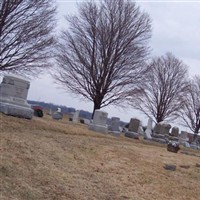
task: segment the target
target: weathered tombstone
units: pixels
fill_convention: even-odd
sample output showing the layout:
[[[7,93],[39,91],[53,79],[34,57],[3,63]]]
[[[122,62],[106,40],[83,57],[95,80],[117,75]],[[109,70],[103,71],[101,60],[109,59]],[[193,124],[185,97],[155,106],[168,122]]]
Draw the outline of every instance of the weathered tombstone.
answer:
[[[0,85],[0,112],[1,112],[5,114],[28,119],[31,119],[33,115],[33,111],[30,106],[27,102],[27,98],[28,92],[30,86],[30,82],[27,80],[21,77],[17,76],[5,75],[3,78],[2,82]]]
[[[97,131],[98,132],[107,133],[108,130],[106,122],[107,122],[107,119],[108,113],[100,110],[95,110],[95,111],[92,123],[90,123],[89,128],[91,130]]]
[[[135,132],[137,133],[140,125],[140,120],[135,118],[131,118],[128,129],[128,131]]]
[[[169,124],[162,124],[162,130],[163,134],[168,135],[169,135],[171,127],[171,125]]]
[[[149,118],[148,121],[147,127],[144,134],[144,139],[150,139],[151,141],[152,137],[151,135],[152,133],[152,122],[153,122],[151,118]]]
[[[125,132],[125,137],[127,137],[135,139],[139,139],[138,129],[139,129],[140,124],[140,120],[139,120],[135,118],[131,118],[128,129],[129,130]]]
[[[52,114],[52,118],[56,120],[59,120],[63,118],[63,115],[61,111],[61,108],[58,108],[57,111]]]
[[[120,118],[116,117],[112,117],[111,119],[111,123],[109,127],[108,128],[110,134],[111,132],[111,134],[116,136],[120,136],[120,131],[119,127],[120,123]]]
[[[153,140],[160,143],[166,144],[168,141],[169,135],[169,131],[171,127],[171,125],[169,124],[159,123],[155,125],[152,136],[152,140]]]
[[[190,144],[188,143],[189,139],[188,137],[188,133],[184,131],[181,131],[181,132],[178,139],[180,139],[178,141],[180,142],[178,143],[186,147],[190,147]]]
[[[108,127],[110,131],[119,131],[120,119],[121,118],[116,117],[112,117],[111,120],[111,125]]]
[[[179,133],[179,128],[177,127],[173,127],[170,135],[174,137],[178,137]]]
[[[157,123],[154,128],[153,131],[154,134],[162,134],[162,124],[161,123]]]
[[[77,111],[73,113],[72,122],[77,123],[78,121],[80,110],[77,110]]]
[[[169,135],[169,139],[168,137],[169,141],[174,141],[178,142],[179,128],[177,127],[173,127],[171,133]]]

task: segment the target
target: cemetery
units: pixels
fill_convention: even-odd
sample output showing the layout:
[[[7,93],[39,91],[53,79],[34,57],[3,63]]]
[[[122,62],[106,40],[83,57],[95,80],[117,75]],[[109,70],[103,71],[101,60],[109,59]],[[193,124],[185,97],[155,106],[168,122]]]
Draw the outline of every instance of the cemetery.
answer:
[[[168,124],[159,124],[155,128],[149,118],[146,130],[142,132],[140,129],[141,125],[140,120],[131,117],[128,128],[124,133],[119,125],[120,118],[112,116],[110,124],[107,124],[108,113],[98,110],[95,112],[94,119],[89,123],[80,123],[79,119],[79,111],[76,111],[71,115],[62,114],[62,110],[58,108],[52,115],[46,114],[49,112],[44,110],[44,117],[33,116],[31,120],[27,120],[20,117],[8,114],[4,112],[0,113],[1,135],[1,145],[2,161],[0,165],[0,170],[3,180],[1,183],[2,193],[2,199],[38,199],[92,199],[154,199],[167,200],[171,194],[171,199],[186,199],[197,200],[200,195],[200,190],[192,191],[200,183],[200,151],[195,148],[188,148],[189,141],[185,132],[180,133],[177,127],[170,129]],[[177,147],[175,141],[180,143]]]
[[[17,76],[5,75],[0,86],[0,112],[1,144],[2,159],[0,165],[0,172],[3,179],[1,183],[2,193],[2,199],[38,199],[102,199],[154,199],[167,200],[169,194],[173,194],[172,199],[192,199],[196,200],[200,195],[199,189],[194,193],[192,189],[200,182],[200,143],[198,139],[194,142],[191,138],[191,135],[177,127],[173,127],[167,123],[159,123],[155,124],[151,118],[148,119],[147,125],[144,129],[140,120],[132,117],[126,127],[120,125],[120,117],[110,117],[108,113],[102,110],[95,110],[94,116],[92,120],[80,116],[80,110],[75,110],[67,114],[63,114],[62,108],[58,107],[55,111],[44,109],[40,105],[29,104],[27,101],[27,96],[30,85],[29,81]],[[12,194],[7,191],[12,191]]]

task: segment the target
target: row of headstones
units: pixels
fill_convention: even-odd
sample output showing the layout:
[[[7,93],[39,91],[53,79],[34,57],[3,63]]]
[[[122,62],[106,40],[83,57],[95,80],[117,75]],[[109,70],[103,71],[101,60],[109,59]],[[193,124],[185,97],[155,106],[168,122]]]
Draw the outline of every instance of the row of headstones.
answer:
[[[173,127],[170,133],[171,125],[169,124],[160,123],[156,124],[154,128],[152,128],[153,121],[150,118],[148,121],[147,127],[145,131],[142,128],[140,120],[135,118],[131,118],[129,124],[128,129],[124,129],[124,134],[125,136],[130,138],[139,139],[140,134],[141,135],[147,140],[152,140],[157,142],[167,144],[169,141],[176,142],[186,147],[191,147],[197,149],[200,147],[195,143],[189,144],[188,132],[182,131],[179,135],[179,128],[177,127]],[[110,133],[115,135],[118,136],[120,135],[122,131],[119,126],[120,122],[120,118],[115,117],[111,118],[111,125],[107,126],[106,121],[107,123],[107,119],[108,113],[98,110],[96,110],[94,116],[92,123],[89,125],[89,129],[99,132],[106,133]]]

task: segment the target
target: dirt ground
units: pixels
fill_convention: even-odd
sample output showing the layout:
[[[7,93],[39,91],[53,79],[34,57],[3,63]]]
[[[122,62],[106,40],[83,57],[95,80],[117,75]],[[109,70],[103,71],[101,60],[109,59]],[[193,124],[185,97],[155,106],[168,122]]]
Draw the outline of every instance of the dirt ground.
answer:
[[[87,126],[82,124],[71,124],[66,117],[60,121],[54,121],[46,114],[43,119],[34,117],[32,120],[21,119],[0,114],[0,151],[1,155],[0,170],[0,199],[5,200],[116,200],[184,200],[195,200],[200,199],[200,169],[196,165],[200,160],[200,151],[181,148],[177,154],[168,152],[165,145],[161,145],[156,143],[122,137],[117,137],[106,135],[88,130]],[[166,164],[173,164],[177,166],[176,171],[168,171],[162,167]],[[190,165],[187,169],[181,167],[181,165]],[[188,156],[180,152],[188,152]]]

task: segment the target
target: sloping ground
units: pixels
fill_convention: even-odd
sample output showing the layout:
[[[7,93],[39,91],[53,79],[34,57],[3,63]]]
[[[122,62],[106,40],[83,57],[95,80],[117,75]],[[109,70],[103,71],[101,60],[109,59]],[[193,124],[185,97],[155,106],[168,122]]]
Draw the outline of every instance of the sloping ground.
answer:
[[[3,115],[0,114],[0,134],[1,144],[0,148],[1,158],[0,166],[1,186],[1,200],[83,200],[124,200],[128,199],[139,200],[195,200],[200,199],[200,168],[196,167],[196,163],[200,162],[200,151],[183,149],[193,155],[186,155],[179,152],[177,154],[168,152],[164,146],[148,142],[135,140],[123,137],[118,138],[89,131],[85,125],[69,123],[66,118],[61,121],[54,121],[48,116],[42,118],[34,118],[31,120],[20,119]],[[175,164],[177,167],[176,171],[167,171],[162,167],[166,164]],[[189,169],[180,168],[180,165],[190,165]]]

